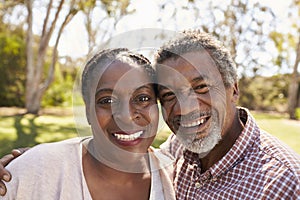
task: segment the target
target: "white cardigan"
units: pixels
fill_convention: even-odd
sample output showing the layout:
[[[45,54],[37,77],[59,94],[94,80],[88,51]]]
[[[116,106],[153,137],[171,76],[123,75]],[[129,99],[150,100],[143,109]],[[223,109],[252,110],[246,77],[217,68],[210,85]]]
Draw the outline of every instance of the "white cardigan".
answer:
[[[7,193],[2,199],[36,200],[46,199],[49,200],[55,199],[72,200],[90,200],[91,198],[83,173],[82,162],[82,138],[74,138],[58,142],[38,145],[25,153],[21,156],[10,163],[6,168],[12,173],[12,180],[6,184],[7,188]],[[175,194],[171,180],[173,171],[172,165],[169,165],[151,173],[151,187],[150,200],[164,200],[175,199]],[[171,157],[165,155],[158,151],[152,148],[148,151],[154,151],[151,157],[151,165],[157,167],[161,165],[161,161],[164,160],[170,163]]]

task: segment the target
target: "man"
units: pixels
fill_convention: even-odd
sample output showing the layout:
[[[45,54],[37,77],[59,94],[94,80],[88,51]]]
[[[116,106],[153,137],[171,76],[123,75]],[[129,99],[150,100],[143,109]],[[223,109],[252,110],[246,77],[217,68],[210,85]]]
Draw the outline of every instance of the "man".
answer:
[[[171,152],[176,158],[176,163],[174,175],[174,186],[176,191],[177,199],[300,199],[300,157],[267,133],[259,129],[249,111],[244,108],[237,107],[239,92],[237,82],[237,74],[235,65],[226,49],[210,35],[194,30],[184,32],[161,47],[156,56],[156,67],[158,76],[159,96],[162,107],[164,119],[173,133],[161,147]]]
[[[163,108],[163,117],[174,134],[160,147],[168,150],[177,158],[174,179],[174,185],[178,199],[300,199],[300,156],[283,145],[276,139],[259,128],[247,109],[237,107],[239,93],[236,67],[228,51],[217,41],[209,35],[196,30],[185,31],[185,32],[163,46],[158,52],[156,58],[156,67],[159,85],[159,98]],[[182,153],[180,142],[185,147]]]

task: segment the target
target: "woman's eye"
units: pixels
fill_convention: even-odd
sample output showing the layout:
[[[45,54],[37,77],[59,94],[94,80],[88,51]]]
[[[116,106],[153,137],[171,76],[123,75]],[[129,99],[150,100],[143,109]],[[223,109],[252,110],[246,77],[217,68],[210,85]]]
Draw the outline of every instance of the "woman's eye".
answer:
[[[102,98],[97,101],[97,104],[106,105],[112,104],[116,102],[115,101],[113,98],[109,97],[104,97],[106,98]]]
[[[141,96],[137,96],[135,99],[135,102],[141,102],[141,103],[150,101],[151,99],[152,98],[146,95],[139,95]]]

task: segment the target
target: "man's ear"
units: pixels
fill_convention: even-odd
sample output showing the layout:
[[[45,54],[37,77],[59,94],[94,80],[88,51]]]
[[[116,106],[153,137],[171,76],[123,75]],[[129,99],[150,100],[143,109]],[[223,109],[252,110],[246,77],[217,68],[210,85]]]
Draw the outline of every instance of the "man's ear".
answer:
[[[233,86],[233,92],[232,99],[236,104],[239,98],[239,91],[238,84],[236,81]]]

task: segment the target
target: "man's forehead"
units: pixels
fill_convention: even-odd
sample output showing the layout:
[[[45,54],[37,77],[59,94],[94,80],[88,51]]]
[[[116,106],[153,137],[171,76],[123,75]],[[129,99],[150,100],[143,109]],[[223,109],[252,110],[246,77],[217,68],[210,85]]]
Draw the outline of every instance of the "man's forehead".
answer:
[[[192,53],[186,54],[181,57],[175,58],[171,58],[165,61],[157,67],[157,71],[159,79],[160,78],[165,78],[166,73],[173,74],[181,74],[184,76],[189,75],[187,76],[191,76],[192,73],[195,77],[209,77],[212,75],[220,73],[215,63],[211,58],[211,57],[200,53],[200,54],[196,52],[197,53]],[[164,73],[164,77],[160,77],[161,73]]]
[[[199,74],[204,74],[208,73],[212,71],[218,72],[219,71],[217,66],[215,62],[208,52],[204,50],[200,51],[190,52],[180,55],[176,56],[178,57],[173,57],[163,61],[159,67],[157,67],[157,71],[158,71],[162,70],[160,66],[168,66],[168,67],[176,69],[178,71],[184,71],[188,70],[197,69],[199,72]]]
[[[202,81],[208,83],[214,83],[214,82],[218,83],[222,82],[222,77],[215,63],[209,54],[205,51],[198,51],[194,52],[190,52],[182,55],[182,56],[165,60],[162,64],[157,67],[158,83],[167,87],[174,88],[189,86],[194,83]]]

